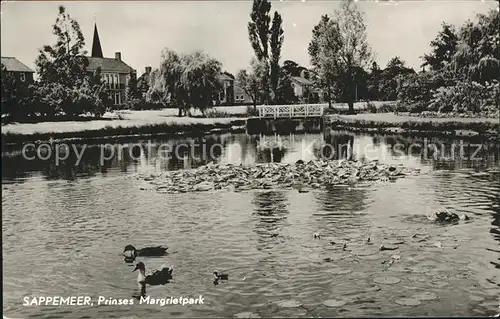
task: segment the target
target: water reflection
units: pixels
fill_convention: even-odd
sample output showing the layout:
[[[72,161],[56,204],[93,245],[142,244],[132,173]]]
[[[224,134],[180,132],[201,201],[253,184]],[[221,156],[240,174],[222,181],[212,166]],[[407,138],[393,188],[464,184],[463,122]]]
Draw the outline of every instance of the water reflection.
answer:
[[[47,180],[70,180],[101,175],[105,176],[109,173],[134,173],[141,169],[151,169],[163,171],[195,168],[210,162],[241,164],[276,162],[293,163],[300,159],[306,161],[317,158],[366,160],[379,159],[386,161],[393,159],[401,159],[410,160],[433,169],[482,168],[499,161],[500,148],[499,144],[484,143],[476,144],[461,141],[430,138],[391,136],[378,136],[356,135],[346,132],[328,130],[323,134],[294,134],[283,136],[249,136],[244,134],[232,135],[213,135],[200,138],[183,138],[164,140],[140,141],[134,144],[94,145],[73,145],[60,153],[60,160],[56,159],[52,148],[52,156],[47,159],[40,158],[33,149],[26,153],[26,159],[19,150],[2,153],[2,180],[21,182],[27,178],[40,175]]]
[[[266,137],[279,145],[264,145],[260,136],[234,135],[207,136],[203,139],[170,139],[139,142],[140,147],[124,143],[102,147],[98,145],[88,146],[82,158],[71,154],[57,166],[54,160],[26,160],[17,152],[3,153],[3,225],[5,294],[4,311],[10,317],[48,316],[97,317],[123,316],[150,317],[167,317],[234,316],[237,312],[250,311],[266,317],[291,315],[286,310],[267,307],[272,303],[293,298],[306,303],[313,310],[306,315],[323,315],[323,301],[340,297],[357,286],[361,290],[373,284],[373,278],[390,274],[400,278],[402,282],[382,295],[377,292],[365,293],[358,299],[376,302],[373,314],[382,316],[402,311],[393,300],[414,293],[415,289],[431,289],[443,299],[456,301],[452,303],[434,301],[424,302],[418,307],[407,307],[409,315],[457,313],[465,316],[489,314],[500,291],[497,286],[486,289],[480,283],[499,283],[500,223],[498,175],[483,169],[498,167],[498,145],[482,143],[481,160],[451,158],[451,147],[460,141],[431,139],[444,144],[445,152],[429,159],[416,149],[400,154],[393,151],[396,144],[422,143],[422,139],[393,136],[374,136],[331,131],[324,135],[306,134]],[[140,181],[121,177],[135,172],[172,170],[196,167],[209,162],[245,164],[267,161],[293,163],[299,159],[307,161],[322,155],[360,160],[378,157],[382,163],[394,163],[421,168],[422,175],[374,185],[317,189],[300,194],[295,190],[272,190],[231,193],[221,191],[170,195],[140,190]],[[165,238],[174,253],[163,259],[147,259],[146,264],[152,268],[171,262],[179,269],[178,274],[168,287],[148,288],[148,295],[157,298],[165,296],[203,294],[211,301],[204,307],[135,307],[49,308],[23,307],[20,301],[27,294],[47,295],[81,293],[129,298],[132,289],[137,289],[135,276],[123,262],[120,248],[131,242],[143,245],[163,244]],[[365,243],[368,234],[374,242],[375,254],[381,254],[375,246],[383,237],[405,236],[405,240],[413,233],[425,234],[429,240],[413,245],[407,241],[398,248],[402,260],[388,269],[378,261],[360,255],[368,249]],[[456,225],[438,226],[427,221],[424,214],[440,207],[471,216],[470,221]],[[339,251],[326,240],[314,240],[311,235],[318,230],[326,237],[349,241],[349,248],[360,257],[324,262],[325,257],[352,256],[349,251]],[[422,260],[434,268],[427,273],[419,273],[420,282],[409,282],[407,275],[396,272],[398,267],[414,266]],[[210,274],[214,267],[226,268],[235,279],[214,288]],[[365,316],[368,310],[359,305],[345,305],[352,316]],[[350,268],[354,272],[340,276],[330,273],[333,267]],[[326,143],[342,150],[324,154]],[[468,300],[471,295],[486,299],[484,303]],[[448,283],[448,287],[431,286],[436,280]],[[181,145],[169,158],[162,153]],[[459,278],[467,268],[472,275],[466,278]],[[191,149],[181,144],[204,144]],[[445,248],[436,250],[435,242],[441,242]],[[463,259],[475,259],[474,263],[466,264]],[[477,170],[483,170],[484,174],[472,175]]]
[[[325,134],[323,146],[319,151],[318,155],[330,159],[337,160],[341,159],[352,160],[356,155],[361,156],[364,154],[354,154],[354,134],[344,132],[326,131]]]
[[[256,192],[253,201],[255,208],[253,215],[257,218],[255,229],[255,231],[259,236],[259,241],[258,250],[264,250],[272,247],[275,238],[279,237],[281,234],[281,229],[285,226],[287,217],[289,213],[287,209],[288,202],[284,191],[266,191],[264,192]]]

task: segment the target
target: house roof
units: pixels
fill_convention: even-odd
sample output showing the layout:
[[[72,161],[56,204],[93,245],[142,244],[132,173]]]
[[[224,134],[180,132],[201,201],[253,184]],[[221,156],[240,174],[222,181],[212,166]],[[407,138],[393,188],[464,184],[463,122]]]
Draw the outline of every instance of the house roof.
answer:
[[[233,81],[235,80],[226,74],[222,73],[219,78],[222,81]]]
[[[104,72],[108,71],[120,73],[129,73],[135,70],[124,62],[120,60],[113,58],[88,57],[89,65],[87,69],[91,71],[95,70],[99,67],[101,67],[101,71]]]
[[[5,67],[7,71],[16,72],[25,72],[34,73],[34,71],[14,57],[1,57],[1,62]]]
[[[312,85],[314,84],[310,81],[302,77],[292,77],[292,81],[296,82],[302,85]]]

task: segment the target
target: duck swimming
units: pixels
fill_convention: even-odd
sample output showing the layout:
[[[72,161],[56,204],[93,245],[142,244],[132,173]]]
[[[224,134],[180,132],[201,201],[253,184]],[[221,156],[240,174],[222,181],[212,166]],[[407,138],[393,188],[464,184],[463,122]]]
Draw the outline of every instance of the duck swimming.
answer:
[[[150,285],[163,285],[167,283],[172,277],[173,267],[168,268],[165,264],[159,269],[154,270],[152,273],[146,275],[145,265],[143,262],[139,262],[136,266],[133,271],[139,270],[139,273],[137,279],[138,284],[143,287],[147,284]]]
[[[138,256],[145,257],[159,256],[163,256],[165,255],[168,248],[168,247],[159,246],[153,247],[146,247],[141,249],[137,249],[133,246],[131,245],[127,245],[124,250],[123,253],[126,262],[133,262]]]
[[[214,279],[218,281],[219,280],[228,280],[228,274],[219,274],[218,271],[214,271],[213,273],[214,277]]]

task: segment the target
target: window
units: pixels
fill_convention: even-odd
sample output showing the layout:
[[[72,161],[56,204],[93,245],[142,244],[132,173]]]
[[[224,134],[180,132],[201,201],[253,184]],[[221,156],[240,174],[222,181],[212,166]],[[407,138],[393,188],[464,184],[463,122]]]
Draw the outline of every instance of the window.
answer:
[[[115,88],[118,89],[119,87],[119,79],[118,74],[114,74],[113,77],[114,75],[114,80]]]
[[[25,82],[26,78],[25,73],[20,73],[20,81]]]
[[[115,93],[114,98],[114,104],[117,105],[121,105],[121,98],[120,93],[116,92],[118,93]]]

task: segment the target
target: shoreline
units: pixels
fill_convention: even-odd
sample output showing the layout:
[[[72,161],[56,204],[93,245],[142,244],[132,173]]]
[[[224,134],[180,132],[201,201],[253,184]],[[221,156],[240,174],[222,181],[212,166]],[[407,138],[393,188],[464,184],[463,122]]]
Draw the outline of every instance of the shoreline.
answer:
[[[16,123],[6,130],[2,126],[2,146],[13,146],[28,143],[41,143],[51,141],[73,141],[90,140],[94,141],[115,140],[159,136],[192,136],[221,133],[240,133],[245,131],[246,118],[171,118],[170,121],[161,120],[161,122],[144,120],[140,121],[132,120],[124,120],[102,121],[98,126],[93,123],[82,123],[95,128],[85,129],[84,125],[77,125],[72,122],[60,122],[35,124],[17,124],[24,126],[28,132],[24,133],[21,127],[16,127]]]
[[[119,120],[78,122],[49,122],[33,124],[13,124],[2,126],[2,146],[12,146],[28,143],[40,143],[50,141],[79,141],[83,140],[99,142],[113,140],[114,141],[133,138],[183,136],[200,136],[210,134],[233,133],[246,133],[246,118],[239,117],[217,118],[206,118],[172,117],[156,114],[139,113],[142,117],[136,116]],[[498,119],[490,118],[425,118],[389,113],[365,113],[353,115],[324,115],[324,128],[356,132],[386,134],[391,135],[414,136],[431,135],[452,138],[456,137],[482,139],[500,141],[499,135],[500,125]]]
[[[498,119],[490,118],[422,118],[420,117],[396,115],[391,113],[370,113],[368,114],[346,115],[330,115],[325,118],[325,127],[337,130],[344,130],[355,132],[386,134],[397,134],[403,136],[415,136],[430,135],[453,138],[458,137],[464,138],[485,139],[496,141],[500,141],[499,134],[500,124]]]

